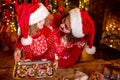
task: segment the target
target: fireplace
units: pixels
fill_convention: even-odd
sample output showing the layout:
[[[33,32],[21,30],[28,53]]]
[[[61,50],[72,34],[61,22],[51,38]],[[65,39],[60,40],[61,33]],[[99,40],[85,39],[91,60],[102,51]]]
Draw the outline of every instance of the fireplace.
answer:
[[[107,45],[107,46],[115,49],[120,50],[120,8],[119,10],[120,6],[120,0],[110,0],[109,4],[108,2],[105,8],[104,15],[103,23],[102,28],[102,33],[100,43],[101,44]]]

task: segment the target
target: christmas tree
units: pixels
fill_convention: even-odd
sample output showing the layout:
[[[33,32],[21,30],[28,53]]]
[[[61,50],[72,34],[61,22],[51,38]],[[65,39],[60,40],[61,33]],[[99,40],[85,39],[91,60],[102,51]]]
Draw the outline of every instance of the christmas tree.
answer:
[[[1,1],[0,2],[0,16],[1,14],[0,19],[0,41],[4,51],[10,50],[8,49],[10,48],[14,48],[14,43],[16,39],[17,35],[16,31],[17,33],[17,25],[16,18],[15,14],[16,16],[15,11],[15,1],[9,0],[3,0]]]
[[[89,0],[79,0],[79,6],[73,5],[70,4],[72,3],[68,0],[0,0],[0,41],[2,46],[5,50],[5,51],[9,49],[9,47],[12,48],[14,48],[14,42],[15,42],[18,35],[18,25],[16,17],[16,7],[21,4],[25,2],[29,4],[30,3],[36,3],[41,2],[48,8],[50,12],[54,14],[57,13],[62,13],[71,9],[71,8],[78,7],[81,9],[85,10],[86,12],[89,11]]]

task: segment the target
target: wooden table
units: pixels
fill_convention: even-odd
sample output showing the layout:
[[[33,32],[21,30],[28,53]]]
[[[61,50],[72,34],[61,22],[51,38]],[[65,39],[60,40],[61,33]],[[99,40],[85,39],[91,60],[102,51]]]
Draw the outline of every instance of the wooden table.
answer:
[[[76,64],[72,67],[68,68],[60,69],[57,70],[56,75],[54,75],[54,76],[50,78],[38,79],[28,79],[31,80],[63,80],[67,79],[72,80],[74,76],[76,71],[81,71],[85,73],[89,76],[90,76],[90,75],[93,71],[97,70],[97,67],[101,64],[103,64],[107,62],[114,62],[120,64],[120,60],[105,61],[101,59],[99,59],[97,60],[89,61],[85,62],[81,62]],[[0,71],[0,80],[14,80],[16,79],[13,79],[12,75],[13,69],[13,67],[7,67],[5,68],[1,68]],[[28,80],[26,79],[21,79],[24,80]]]

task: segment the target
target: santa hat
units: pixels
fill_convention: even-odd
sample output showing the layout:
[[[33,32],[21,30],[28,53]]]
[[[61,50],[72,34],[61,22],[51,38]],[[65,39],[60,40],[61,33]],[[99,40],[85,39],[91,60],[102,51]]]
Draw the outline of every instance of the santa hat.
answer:
[[[49,12],[45,6],[41,3],[38,3],[34,4],[23,4],[18,6],[17,9],[17,14],[18,24],[20,27],[22,37],[21,40],[22,45],[30,45],[32,43],[32,39],[28,34],[28,29],[29,25],[32,25],[39,22],[40,21],[45,19],[49,14]]]
[[[96,50],[95,49],[94,45],[93,47],[94,39],[95,31],[95,27],[94,23],[90,17],[86,12],[79,9],[79,8],[75,8],[69,11],[70,17],[70,21],[71,25],[72,33],[74,37],[79,38],[85,37],[87,41],[87,46],[85,46],[85,51],[89,54],[94,54]]]

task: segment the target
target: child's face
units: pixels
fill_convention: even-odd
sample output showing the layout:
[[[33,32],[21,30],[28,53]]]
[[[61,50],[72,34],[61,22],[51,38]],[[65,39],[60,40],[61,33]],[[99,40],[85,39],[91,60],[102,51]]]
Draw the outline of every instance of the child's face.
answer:
[[[62,19],[62,22],[59,28],[60,30],[61,31],[67,34],[69,34],[71,32],[70,21],[70,17],[68,15],[67,17]]]
[[[40,21],[37,23],[37,27],[40,29],[42,29],[45,22],[45,20],[41,20],[43,21]]]

